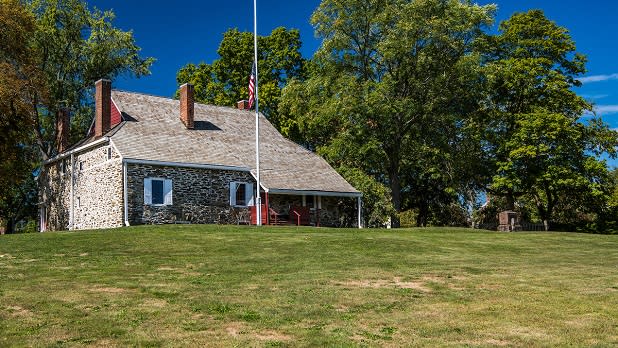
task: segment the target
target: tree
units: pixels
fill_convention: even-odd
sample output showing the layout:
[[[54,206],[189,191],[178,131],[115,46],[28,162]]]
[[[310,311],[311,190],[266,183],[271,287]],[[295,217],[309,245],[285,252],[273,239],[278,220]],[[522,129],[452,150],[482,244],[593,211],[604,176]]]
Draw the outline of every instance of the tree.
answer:
[[[78,0],[32,0],[28,1],[0,0],[0,106],[0,206],[0,215],[13,220],[32,216],[37,187],[31,183],[34,173],[45,173],[37,169],[42,162],[57,154],[58,110],[66,108],[72,113],[71,134],[73,141],[83,138],[93,117],[91,96],[94,82],[100,78],[113,78],[124,73],[140,76],[147,74],[154,59],[140,57],[131,32],[124,32],[112,26],[113,12],[90,11],[85,2]]]
[[[149,74],[149,67],[154,62],[154,58],[140,58],[139,53],[140,49],[136,44],[131,32],[125,32],[113,26],[114,13],[109,11],[90,10],[83,0],[31,0],[27,2],[28,9],[36,16],[36,28],[32,41],[38,66],[44,77],[44,82],[49,92],[48,98],[42,99],[40,95],[35,93],[33,100],[33,118],[36,141],[44,160],[50,158],[56,151],[56,131],[59,120],[57,116],[60,108],[67,108],[73,112],[71,132],[74,140],[83,138],[92,118],[92,90],[95,81],[101,78],[113,79],[121,74],[130,74],[138,77]]]
[[[178,84],[190,83],[194,85],[195,100],[202,103],[226,106],[235,106],[238,101],[248,98],[248,84],[254,58],[253,41],[253,33],[247,32],[241,32],[236,29],[231,29],[223,34],[223,38],[217,51],[220,57],[209,64],[203,62],[197,65],[190,63],[180,69],[177,74],[177,80]],[[301,44],[299,31],[294,29],[290,30],[280,27],[273,30],[269,36],[258,36],[259,107],[274,126],[285,131],[285,120],[279,119],[278,108],[281,90],[291,78],[303,79],[303,59],[300,53]]]
[[[487,153],[491,154],[495,173],[489,186],[489,191],[492,195],[505,197],[507,204],[505,209],[514,209],[517,198],[527,196],[534,201],[540,218],[548,229],[554,210],[563,200],[584,195],[590,199],[602,196],[605,189],[602,184],[607,176],[607,166],[595,156],[605,152],[614,156],[617,143],[617,133],[612,131],[597,118],[587,124],[578,121],[583,112],[592,110],[591,105],[572,90],[581,84],[575,78],[585,72],[585,56],[575,52],[575,45],[566,29],[547,19],[539,9],[525,13],[518,13],[500,24],[500,34],[486,38],[481,45],[486,52],[486,75],[488,79],[488,95],[486,109],[489,121],[486,125],[486,143]]]
[[[363,193],[362,210],[363,226],[368,227],[382,227],[388,222],[385,218],[394,214],[394,210],[392,204],[389,189],[383,184],[378,182],[372,177],[357,168],[342,167],[337,170],[350,184]],[[354,213],[354,206],[346,210]],[[349,226],[355,225],[350,223]]]
[[[464,175],[457,177],[456,165],[461,157],[471,151],[456,152],[456,148],[471,145],[463,136],[473,120],[468,117],[476,107],[475,85],[479,82],[479,57],[473,51],[473,42],[480,36],[483,27],[491,22],[494,7],[473,5],[469,2],[450,0],[387,1],[381,0],[360,1],[323,0],[312,17],[312,22],[323,42],[313,60],[308,81],[293,81],[285,88],[280,110],[294,120],[309,146],[315,148],[337,167],[344,165],[359,168],[391,188],[393,208],[398,212],[406,208],[421,207],[419,222],[425,224],[432,202],[455,199]],[[397,214],[393,214],[393,226],[399,226]],[[479,151],[480,146],[472,145],[472,152]]]
[[[12,232],[14,221],[27,214],[25,200],[27,194],[21,195],[22,188],[33,187],[26,184],[32,177],[33,164],[36,158],[29,143],[32,139],[31,135],[32,123],[32,97],[36,92],[42,96],[46,96],[46,89],[42,82],[42,76],[37,67],[33,49],[29,39],[35,32],[35,17],[16,0],[0,0],[0,184],[0,220],[5,219],[8,223],[8,233]]]

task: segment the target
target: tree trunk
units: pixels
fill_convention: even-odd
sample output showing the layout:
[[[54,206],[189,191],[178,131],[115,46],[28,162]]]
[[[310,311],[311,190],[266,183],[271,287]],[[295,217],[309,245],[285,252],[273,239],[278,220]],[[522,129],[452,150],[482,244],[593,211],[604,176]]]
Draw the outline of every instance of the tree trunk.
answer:
[[[399,214],[401,210],[401,206],[402,202],[401,197],[401,185],[399,171],[399,161],[397,156],[392,153],[391,152],[391,156],[389,170],[389,180],[392,197],[392,201],[396,214],[391,215],[391,228],[400,228],[400,221]]]
[[[506,199],[506,210],[514,211],[515,209],[515,197],[513,192],[512,191],[508,191],[505,197]]]
[[[425,200],[421,200],[423,201],[419,204],[419,209],[416,221],[418,227],[426,227],[427,225],[428,216],[429,212],[429,207]]]
[[[400,228],[400,219],[398,214],[401,210],[401,188],[400,179],[398,173],[393,175],[388,175],[391,177],[390,182],[390,186],[392,193],[392,200],[393,206],[396,212],[391,218],[391,228]]]

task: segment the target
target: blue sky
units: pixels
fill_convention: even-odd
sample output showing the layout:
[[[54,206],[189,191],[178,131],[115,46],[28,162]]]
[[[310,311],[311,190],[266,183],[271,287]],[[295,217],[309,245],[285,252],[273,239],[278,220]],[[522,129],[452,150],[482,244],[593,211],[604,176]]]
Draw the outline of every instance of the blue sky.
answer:
[[[222,33],[231,28],[247,31],[253,31],[253,0],[201,1],[162,1],[90,0],[89,4],[103,10],[112,9],[116,15],[115,25],[125,30],[133,30],[137,43],[143,50],[143,56],[151,56],[157,59],[151,70],[153,75],[141,79],[121,78],[113,82],[115,88],[164,96],[172,96],[176,89],[175,74],[186,63],[212,62],[217,56],[216,51],[222,37]],[[530,9],[542,9],[548,17],[569,30],[576,43],[578,52],[585,54],[588,58],[588,73],[581,79],[584,85],[575,91],[594,103],[597,111],[611,127],[618,128],[618,12],[618,1],[602,0],[500,0],[494,1],[478,0],[480,4],[494,3],[498,5],[497,23],[509,17],[512,13],[526,11]],[[321,1],[316,0],[288,1],[258,0],[258,34],[265,35],[278,26],[300,29],[303,46],[302,53],[308,59],[321,43],[315,37],[309,21],[311,14]]]

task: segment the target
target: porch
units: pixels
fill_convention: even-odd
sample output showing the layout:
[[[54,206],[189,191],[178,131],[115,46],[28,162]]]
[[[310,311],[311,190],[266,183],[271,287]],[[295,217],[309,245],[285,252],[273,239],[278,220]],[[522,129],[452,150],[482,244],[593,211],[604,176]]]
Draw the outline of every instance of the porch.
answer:
[[[261,225],[279,225],[344,227],[361,227],[361,198],[359,194],[335,192],[309,192],[297,191],[281,193],[269,192],[261,192]],[[249,210],[251,225],[257,225],[257,205],[253,205]]]

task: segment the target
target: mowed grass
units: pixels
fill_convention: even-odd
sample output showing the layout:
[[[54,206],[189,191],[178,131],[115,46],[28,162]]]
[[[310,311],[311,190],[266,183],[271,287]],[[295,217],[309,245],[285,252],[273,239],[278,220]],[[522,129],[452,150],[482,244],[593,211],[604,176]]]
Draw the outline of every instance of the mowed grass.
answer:
[[[0,346],[167,346],[482,346],[618,346],[618,236],[565,233],[503,233],[453,229],[358,230],[332,229],[178,225],[174,226],[144,226],[102,231],[0,236]]]

